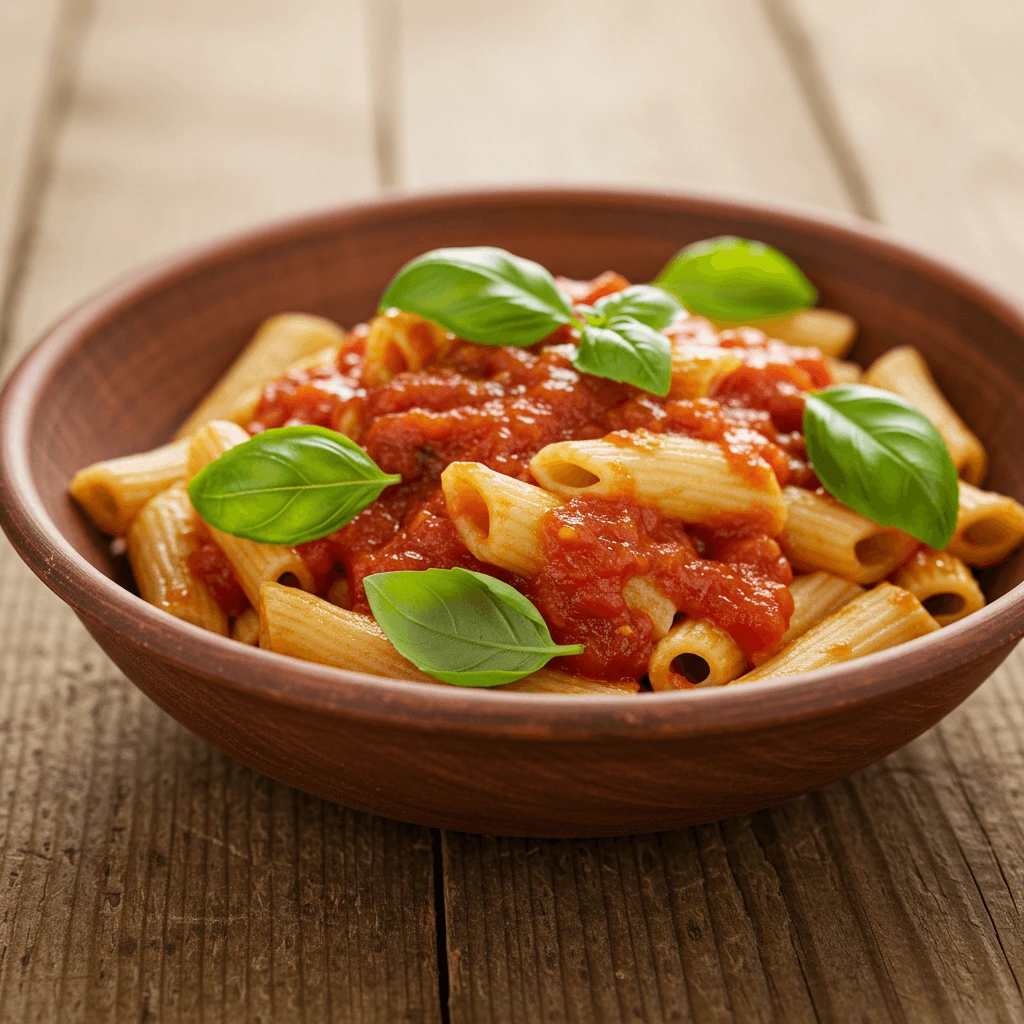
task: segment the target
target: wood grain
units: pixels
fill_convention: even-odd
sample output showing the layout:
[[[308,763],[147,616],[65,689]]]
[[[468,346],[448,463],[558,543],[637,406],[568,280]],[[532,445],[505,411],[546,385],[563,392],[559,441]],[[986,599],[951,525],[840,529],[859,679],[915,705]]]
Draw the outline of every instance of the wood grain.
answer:
[[[691,0],[673,3],[632,3],[627,0],[601,0],[584,6],[569,0],[526,0],[514,5],[457,0],[407,1],[401,4],[395,41],[399,183],[419,187],[451,182],[578,181],[671,186],[733,191],[852,209],[836,169],[807,112],[796,80],[757,0],[735,0],[727,6]]]
[[[71,613],[40,584],[0,539],[0,878],[0,1022],[184,1021],[432,1021],[438,1018],[433,862],[429,833],[317,801],[245,769],[187,733],[135,690],[99,651]],[[22,223],[30,244],[7,314],[13,323],[4,363],[8,367],[56,315],[123,269],[160,252],[261,218],[364,194],[376,183],[359,3],[219,3],[101,0],[92,11],[63,10],[64,58],[80,71],[43,132],[31,120],[59,83],[38,80],[53,51],[46,4],[14,4],[20,38],[0,32],[3,77],[19,87],[0,99],[28,105],[2,150],[5,189],[0,228]],[[25,197],[25,175],[13,162],[49,168],[38,195]],[[0,4],[4,28],[13,23],[11,6]],[[70,16],[83,17],[82,31],[68,33]]]

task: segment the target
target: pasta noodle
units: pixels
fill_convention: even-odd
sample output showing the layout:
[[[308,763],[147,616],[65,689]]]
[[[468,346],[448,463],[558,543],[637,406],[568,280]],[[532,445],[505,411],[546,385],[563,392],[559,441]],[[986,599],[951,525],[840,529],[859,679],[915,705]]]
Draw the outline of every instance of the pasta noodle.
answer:
[[[292,576],[303,590],[311,591],[315,588],[312,574],[294,547],[279,545],[263,544],[221,532],[210,526],[210,535],[229,561],[249,602],[255,607],[258,602],[261,583],[275,581]],[[248,439],[248,434],[238,425],[225,421],[215,420],[199,430],[191,440],[188,461],[190,478],[229,449]]]
[[[563,503],[562,499],[540,488],[492,470],[479,463],[455,462],[448,465],[441,475],[441,483],[450,517],[471,553],[480,560],[523,575],[534,575],[544,561],[540,545],[540,525],[544,514]]]
[[[823,619],[864,592],[861,587],[842,578],[822,571],[795,577],[789,587],[794,600],[794,610],[789,622],[789,627],[783,638],[783,645],[802,635]]]
[[[187,476],[188,441],[179,441],[142,453],[96,463],[77,472],[69,485],[70,493],[103,532],[116,536],[123,536],[136,516],[152,498]]]
[[[387,383],[396,373],[420,370],[436,357],[447,352],[455,340],[454,336],[438,325],[413,314],[393,309],[377,315],[370,322],[366,345],[366,358],[363,378],[366,386],[375,386]]]
[[[175,436],[180,439],[189,436],[202,426],[214,419],[234,420],[238,413],[240,399],[257,394],[263,384],[285,372],[298,360],[328,348],[336,352],[346,337],[338,325],[325,318],[305,314],[287,313],[267,319],[218,382],[181,426]]]
[[[669,397],[673,399],[697,399],[708,396],[718,383],[743,364],[736,350],[706,345],[694,345],[677,338],[673,339],[671,361],[671,385]]]
[[[982,567],[1002,561],[1024,540],[1024,506],[1008,496],[983,490],[961,480],[959,488],[959,507],[957,524],[947,550],[967,564]]]
[[[183,485],[178,484],[153,497],[134,520],[127,533],[127,552],[140,595],[148,602],[176,617],[200,627],[222,635],[228,635],[228,619],[205,584],[193,578],[188,569],[188,556],[199,548],[194,532],[196,524],[195,514]]]
[[[837,385],[857,383],[862,380],[863,372],[860,366],[855,362],[838,359],[831,357],[826,357],[825,362],[833,379]]]
[[[796,569],[806,571],[822,569],[856,583],[868,584],[881,580],[907,559],[918,542],[898,529],[881,526],[851,510],[829,495],[789,486],[783,490],[789,513],[785,526],[778,539],[785,553]]]
[[[706,620],[686,618],[674,626],[655,647],[648,666],[649,679],[655,691],[724,685],[741,675],[747,667],[747,661],[742,651],[729,634]]]
[[[819,669],[890,648],[938,629],[939,625],[912,594],[890,583],[881,583],[834,612],[784,648],[774,657],[735,681],[739,683],[761,681]]]
[[[969,483],[977,485],[983,480],[987,470],[987,455],[983,445],[949,403],[938,387],[925,361],[918,351],[911,346],[902,346],[890,350],[878,358],[864,373],[863,383],[897,393],[913,405],[933,423],[945,441],[959,475]]]
[[[422,672],[398,652],[372,618],[336,606],[310,594],[273,583],[265,583],[261,588],[259,602],[260,633],[259,644],[264,649],[341,669],[398,679],[448,685]],[[551,669],[542,669],[513,683],[494,688],[519,692],[606,695],[636,693],[640,687],[632,683],[619,683],[585,679]]]
[[[543,488],[567,498],[586,493],[605,497],[634,493],[637,499],[685,522],[713,526],[726,525],[732,521],[757,522],[770,534],[778,533],[786,519],[786,505],[774,474],[764,461],[757,459],[758,478],[738,472],[718,445],[679,435],[657,435],[642,432],[613,434],[601,440],[565,441],[547,445],[530,461],[530,470]]]
[[[960,559],[946,551],[938,552],[923,546],[892,577],[892,582],[913,594],[932,615],[941,626],[945,626],[985,606],[985,598],[970,571]]]
[[[757,326],[770,336],[793,346],[817,348],[825,357],[841,358],[853,347],[858,328],[856,320],[848,315],[834,310],[812,307],[783,318],[758,322]]]

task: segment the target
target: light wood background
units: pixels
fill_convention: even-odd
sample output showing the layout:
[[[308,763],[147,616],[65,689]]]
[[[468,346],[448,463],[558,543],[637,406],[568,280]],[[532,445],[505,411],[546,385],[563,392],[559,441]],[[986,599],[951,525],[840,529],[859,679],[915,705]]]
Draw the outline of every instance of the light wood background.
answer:
[[[93,645],[75,619],[0,542],[0,1022],[49,1022],[596,1021],[1010,1021],[1024,1019],[1024,742],[1024,660],[1016,655],[962,708],[908,748],[850,779],[771,811],[674,833],[600,842],[520,841],[434,833],[324,804],[249,771],[192,737],[135,691]],[[83,297],[142,260],[271,216],[371,195],[383,188],[498,181],[593,181],[701,188],[805,202],[871,217],[1019,292],[1024,291],[1024,8],[1018,0],[704,0],[0,0],[0,369],[8,370],[47,324]]]

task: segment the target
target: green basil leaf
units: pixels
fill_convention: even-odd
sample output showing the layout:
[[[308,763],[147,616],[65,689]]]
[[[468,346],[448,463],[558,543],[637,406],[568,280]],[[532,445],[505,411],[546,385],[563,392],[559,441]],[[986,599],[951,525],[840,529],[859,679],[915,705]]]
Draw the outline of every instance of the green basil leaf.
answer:
[[[587,324],[582,329],[578,348],[572,359],[573,364],[579,371],[621,382],[630,383],[646,391],[663,397],[668,395],[671,382],[671,343],[664,334],[630,317],[618,316],[610,319],[605,328]]]
[[[677,253],[661,272],[654,283],[680,300],[688,310],[723,322],[748,323],[759,319],[782,316],[813,306],[818,299],[815,288],[798,267],[785,255],[767,244],[730,236],[722,236],[693,243]]]
[[[401,476],[384,474],[358,445],[340,433],[318,426],[295,426],[268,430],[225,452],[193,478],[188,489],[193,506],[204,521],[222,532],[264,543],[292,545],[324,537],[340,528],[379,496],[386,486],[401,482]]]
[[[648,285],[632,285],[621,291],[601,298],[595,304],[596,311],[608,320],[621,316],[627,316],[657,331],[661,331],[675,320],[685,316],[685,311],[676,298],[661,288]]]
[[[934,548],[944,549],[953,535],[958,515],[958,475],[945,443],[933,424],[905,400],[891,393],[862,385],[853,384],[834,387],[807,395],[803,423],[808,455],[816,474],[825,489],[844,504],[881,525],[897,527]]]
[[[403,656],[425,672],[445,682],[463,686],[488,687],[514,681],[543,667],[553,657],[583,653],[583,645],[561,646],[553,643],[547,624],[533,604],[512,587],[492,577],[460,568],[432,569],[421,571],[395,571],[368,575],[364,580],[367,600],[380,627]]]
[[[479,344],[525,346],[536,343],[573,318],[569,300],[558,290],[550,273],[539,264],[494,247],[441,248],[421,255],[404,266],[390,283],[380,302],[380,309],[395,308],[419,315],[440,325],[462,338]]]

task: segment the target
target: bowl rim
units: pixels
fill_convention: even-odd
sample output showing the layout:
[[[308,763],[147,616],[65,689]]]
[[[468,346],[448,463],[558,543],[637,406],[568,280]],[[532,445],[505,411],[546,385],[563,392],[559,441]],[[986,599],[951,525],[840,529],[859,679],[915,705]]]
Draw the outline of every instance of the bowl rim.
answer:
[[[46,511],[31,471],[29,430],[44,384],[95,331],[115,320],[139,300],[253,250],[270,248],[394,215],[427,214],[453,206],[512,206],[521,201],[560,206],[575,204],[750,218],[820,237],[839,237],[876,255],[898,260],[969,299],[1024,338],[1024,305],[984,283],[967,270],[909,245],[888,231],[850,216],[792,204],[759,202],[692,191],[588,187],[576,185],[445,190],[398,194],[282,219],[187,248],[119,278],[61,317],[25,354],[0,393],[0,524],[27,565],[86,621],[116,633],[133,635],[133,644],[178,668],[216,677],[220,684],[269,702],[383,724],[450,733],[560,739],[688,737],[724,732],[753,731],[814,717],[906,688],[982,657],[1024,636],[1024,582],[966,619],[895,648],[832,667],[744,686],[646,694],[637,702],[617,696],[579,697],[544,694],[502,693],[392,679],[318,665],[243,645],[166,615],[94,568],[64,537]]]

